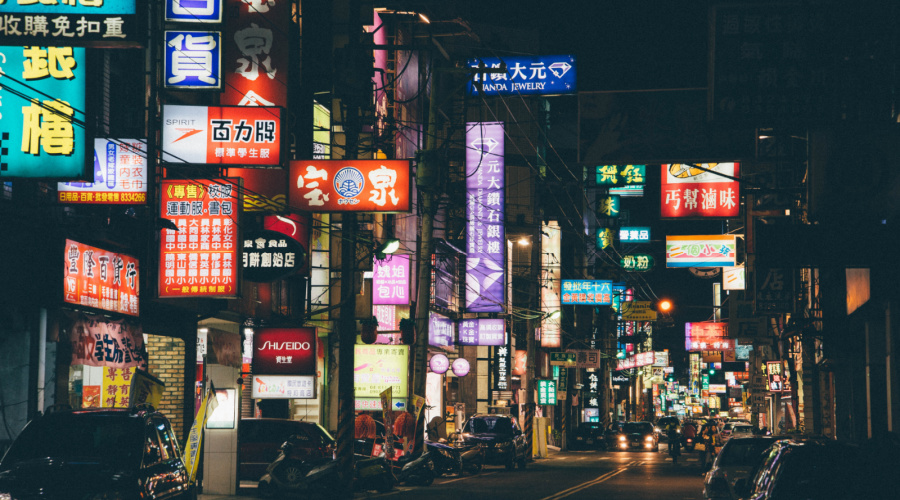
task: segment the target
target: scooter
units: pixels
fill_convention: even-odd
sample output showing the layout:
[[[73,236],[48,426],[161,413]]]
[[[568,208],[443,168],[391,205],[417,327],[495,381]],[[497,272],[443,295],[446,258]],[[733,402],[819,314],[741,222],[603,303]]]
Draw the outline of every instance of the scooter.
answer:
[[[462,461],[462,470],[473,475],[480,473],[484,465],[486,454],[484,445],[480,443],[476,443],[468,446],[461,447],[457,447]]]
[[[455,448],[446,444],[432,441],[425,441],[428,452],[434,462],[434,471],[437,477],[446,474],[461,475],[463,466],[461,457],[459,451]]]
[[[432,484],[434,478],[438,475],[435,471],[435,463],[432,455],[427,449],[417,456],[404,455],[397,460],[393,465],[393,471],[395,480],[399,483],[414,485],[428,486]]]
[[[686,451],[693,451],[695,446],[695,438],[690,437],[686,437],[685,439],[684,437],[684,447]]]

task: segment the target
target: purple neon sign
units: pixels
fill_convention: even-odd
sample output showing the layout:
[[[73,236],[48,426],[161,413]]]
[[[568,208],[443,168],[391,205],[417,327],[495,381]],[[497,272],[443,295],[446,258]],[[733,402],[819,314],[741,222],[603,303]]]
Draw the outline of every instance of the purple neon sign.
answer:
[[[431,311],[429,319],[429,331],[428,333],[429,345],[436,346],[451,346],[454,344],[453,339],[453,322],[448,318]]]
[[[470,312],[502,312],[504,308],[505,276],[504,267],[506,244],[505,238],[504,187],[504,125],[500,122],[468,122],[466,136],[466,178],[467,196],[466,205],[467,223],[466,310]]]
[[[464,345],[501,346],[506,345],[505,319],[467,319],[459,322],[459,332],[458,345]]]
[[[373,305],[409,305],[409,276],[410,264],[408,255],[389,255],[383,260],[374,260],[372,299]]]

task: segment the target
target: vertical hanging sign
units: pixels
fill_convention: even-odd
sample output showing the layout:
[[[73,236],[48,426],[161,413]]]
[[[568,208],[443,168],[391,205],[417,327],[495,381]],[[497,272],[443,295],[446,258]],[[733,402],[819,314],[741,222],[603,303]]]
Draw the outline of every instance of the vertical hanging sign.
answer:
[[[541,275],[541,311],[543,315],[541,322],[541,337],[540,341],[542,347],[561,347],[561,328],[559,318],[551,318],[552,313],[559,311],[562,302],[561,271],[559,256],[561,255],[561,230],[557,221],[551,221],[542,226],[541,246],[542,250]]]
[[[225,86],[221,99],[222,105],[255,106],[274,106],[287,107],[287,97],[289,46],[288,34],[290,30],[292,1],[286,0],[252,1],[244,0],[226,0],[227,24],[224,41],[223,75]]]
[[[409,255],[388,255],[384,260],[374,259],[374,266],[372,288],[372,305],[409,305],[409,278],[410,268]]]
[[[504,308],[505,259],[504,172],[504,125],[500,122],[468,122],[466,136],[466,186],[467,190],[466,211],[467,225],[466,308],[467,312],[502,312]]]
[[[226,179],[200,179],[182,180],[164,179],[161,183],[161,217],[173,223],[178,229],[167,228],[163,231],[160,245],[159,298],[194,297],[232,298],[238,295],[237,267],[238,235],[237,221],[240,207],[239,188],[233,181]]]

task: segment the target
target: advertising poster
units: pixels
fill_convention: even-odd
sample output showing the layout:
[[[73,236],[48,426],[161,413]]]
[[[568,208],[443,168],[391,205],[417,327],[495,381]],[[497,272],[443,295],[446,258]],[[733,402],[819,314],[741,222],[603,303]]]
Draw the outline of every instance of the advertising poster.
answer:
[[[80,305],[133,316],[139,316],[139,262],[135,257],[108,251],[66,239],[64,287],[65,287],[63,301],[70,304]]]
[[[410,198],[411,186],[411,163],[407,160],[304,160],[290,162],[290,170],[288,183],[288,198],[290,207],[309,212],[370,212],[393,213],[409,212],[411,208]]]
[[[467,122],[466,127],[466,243],[467,247],[466,272],[466,296],[465,307],[468,312],[503,312],[505,300],[505,272],[504,268],[506,248],[505,229],[505,195],[504,124],[500,122]]]
[[[93,182],[74,182],[58,183],[58,202],[69,204],[131,204],[142,205],[147,203],[146,195],[148,180],[148,174],[146,160],[146,139],[107,139],[94,139],[93,158]]]
[[[100,408],[101,406],[102,385],[98,385],[82,386],[82,408]]]
[[[409,346],[405,345],[388,346],[374,345],[356,345],[354,363],[354,392],[355,398],[373,398],[380,401],[380,393],[390,386],[394,399],[406,400],[408,396],[407,381]]]
[[[181,163],[249,166],[277,166],[281,164],[281,108],[239,107],[219,107],[163,105],[162,141],[163,161],[169,163]]]
[[[186,180],[164,179],[161,183],[161,217],[170,221],[178,229],[166,228],[162,230],[160,245],[159,298],[200,297],[234,298],[238,296],[238,218],[241,203],[237,184],[227,179],[206,179]]]
[[[251,106],[274,106],[287,107],[290,34],[291,30],[292,2],[286,0],[268,1],[225,0],[228,20],[224,38],[223,77],[225,84],[220,102],[224,105]]]
[[[126,408],[130,407],[130,399],[131,379],[136,368],[124,368],[104,367],[103,371],[102,386],[100,398],[101,402],[101,407],[108,408]]]
[[[740,168],[738,163],[704,163],[702,164],[662,164],[661,169],[662,184],[661,191],[661,218],[672,218],[721,217],[728,218],[740,216],[740,185],[739,178]]]
[[[255,399],[316,399],[315,380],[315,376],[264,375],[252,375],[252,382],[251,397]]]
[[[68,329],[72,353],[71,365],[86,365],[98,367],[123,368],[139,367],[143,369],[147,368],[147,355],[143,340],[143,333],[140,326],[125,320],[112,320],[100,315],[88,315],[81,313],[73,313]]]
[[[9,75],[0,86],[0,169],[4,178],[38,178],[68,180],[91,180],[92,171],[88,171],[91,144],[84,127],[76,123],[85,121],[86,57],[84,48],[41,46],[0,46],[0,74]],[[9,15],[3,14],[5,23]],[[2,5],[0,12],[9,6]]]

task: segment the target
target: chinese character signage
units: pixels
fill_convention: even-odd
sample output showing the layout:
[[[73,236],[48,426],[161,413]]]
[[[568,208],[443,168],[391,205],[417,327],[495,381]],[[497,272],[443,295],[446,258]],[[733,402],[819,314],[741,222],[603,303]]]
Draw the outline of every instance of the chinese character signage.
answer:
[[[222,0],[165,0],[165,20],[175,22],[206,23],[218,23],[222,21]]]
[[[372,212],[393,213],[410,211],[411,170],[409,160],[305,160],[290,162],[288,193],[289,206],[300,210],[312,212]]]
[[[646,176],[646,165],[604,165],[596,167],[596,184],[599,186],[613,186],[644,185]]]
[[[634,227],[628,226],[619,228],[619,241],[623,243],[650,243],[650,227]]]
[[[574,354],[576,354],[575,363],[575,368],[593,368],[600,369],[600,350],[582,349],[579,350],[574,350]]]
[[[793,312],[794,304],[794,276],[791,268],[778,268],[758,266],[754,274],[756,311],[772,314]]]
[[[620,214],[621,204],[620,196],[616,195],[610,195],[606,196],[599,196],[597,202],[597,216],[600,218],[618,218]]]
[[[617,361],[616,370],[623,370],[653,365],[655,361],[655,352],[651,351],[649,352],[644,352],[633,355]]]
[[[139,317],[139,262],[136,258],[90,246],[71,240],[66,240],[65,258],[64,303],[87,306],[108,311]]]
[[[503,312],[505,300],[505,211],[504,124],[499,122],[468,122],[466,134],[466,242],[467,246],[466,289],[466,312]]]
[[[130,406],[130,396],[131,380],[134,375],[135,368],[126,368],[104,367],[102,371],[103,373],[100,398],[102,408],[126,408]]]
[[[499,390],[510,390],[511,358],[510,348],[506,345],[493,348],[494,356],[493,363],[495,374],[494,385],[494,389]]]
[[[556,380],[548,379],[537,379],[538,400],[538,405],[557,405],[557,395]]]
[[[204,179],[184,180],[163,179],[161,183],[161,217],[172,222],[178,229],[165,228],[161,234],[160,251],[159,298],[190,297],[232,298],[238,295],[237,265],[238,237],[237,223],[240,205],[238,186],[226,179],[208,180]]]
[[[140,46],[143,42],[145,30],[139,23],[134,0],[5,0],[0,2],[0,38],[16,44],[58,44],[68,46],[96,46],[100,47],[123,46]]]
[[[550,365],[554,366],[575,367],[576,359],[576,352],[550,352]]]
[[[785,390],[784,377],[782,371],[782,365],[781,361],[770,361],[766,363],[767,385],[767,390],[775,392],[779,392]]]
[[[255,399],[316,399],[316,381],[315,376],[262,375],[253,374],[251,378],[252,387],[251,392],[251,397]]]
[[[468,86],[470,95],[477,96],[480,92],[487,96],[549,95],[562,94],[574,94],[576,90],[576,72],[575,57],[571,55],[489,58],[473,59],[468,61],[469,68],[478,68],[482,66],[486,69],[500,70],[502,64],[506,64],[506,73],[476,73]]]
[[[648,254],[629,254],[621,257],[620,262],[620,267],[627,271],[645,272],[650,270],[653,268],[654,260],[652,256]]]
[[[171,163],[271,166],[280,165],[281,123],[282,108],[203,107],[198,106],[164,105],[162,135],[163,161]]]
[[[221,85],[221,33],[212,31],[165,31],[164,70],[164,86],[168,88],[193,89],[219,89]]]
[[[690,164],[662,164],[661,217],[666,218],[701,217],[738,217],[740,213],[739,163],[707,163],[699,165],[702,169]]]
[[[304,327],[302,328],[263,328],[255,330],[253,337],[253,348],[252,371],[254,375],[260,374],[271,375],[316,375],[316,350],[317,333],[315,327]]]
[[[746,290],[746,275],[744,266],[737,266],[735,267],[727,267],[723,268],[723,290]]]
[[[596,245],[598,250],[604,250],[612,245],[614,237],[614,232],[612,228],[598,228],[597,233],[597,238]]]
[[[604,280],[562,280],[562,304],[569,305],[612,305],[612,281]]]
[[[458,344],[463,345],[478,346],[476,345],[497,346],[506,345],[506,323],[505,319],[483,319],[464,319],[459,321],[459,331]]]
[[[666,236],[666,267],[670,268],[689,267],[734,267],[737,258],[736,243],[736,235],[732,234],[717,235]]]
[[[70,204],[81,203],[104,204],[146,204],[146,197],[148,178],[146,159],[146,141],[135,139],[94,139],[93,172],[94,182],[74,182],[58,183],[58,202]]]
[[[453,335],[454,331],[454,326],[452,320],[444,316],[431,311],[429,314],[429,326],[428,337],[429,345],[436,346],[452,346],[454,343]]]
[[[90,143],[83,126],[75,124],[85,120],[85,87],[86,77],[84,48],[31,46],[27,47],[0,47],[0,77],[7,75],[0,86],[0,177],[54,178],[69,179],[89,179],[90,174],[87,170]]]
[[[410,289],[410,262],[409,255],[389,254],[382,260],[374,259],[372,286],[372,305],[408,305],[410,301],[409,293]]]
[[[391,388],[394,399],[407,399],[409,345],[355,345],[354,368],[354,395],[358,402],[372,398],[380,401],[380,395],[385,389]]]
[[[734,350],[735,346],[735,340],[728,338],[728,324],[719,322],[717,323],[710,322],[708,323],[685,323],[685,347],[687,351],[703,351],[714,350],[718,351],[727,350]]]
[[[138,325],[126,320],[112,320],[103,316],[75,313],[71,318],[71,323],[67,325],[72,352],[71,366],[86,365],[98,367],[108,367],[123,368],[138,367],[143,369],[147,368],[146,350],[144,346],[142,328]]]
[[[291,0],[225,0],[228,13],[228,22],[224,40],[223,76],[225,83],[220,103],[224,105],[251,106],[274,106],[287,107],[289,36],[291,29]]]
[[[297,240],[277,231],[262,230],[244,232],[242,236],[242,277],[249,282],[270,283],[293,273],[299,269],[305,267],[306,261],[306,251]]]

